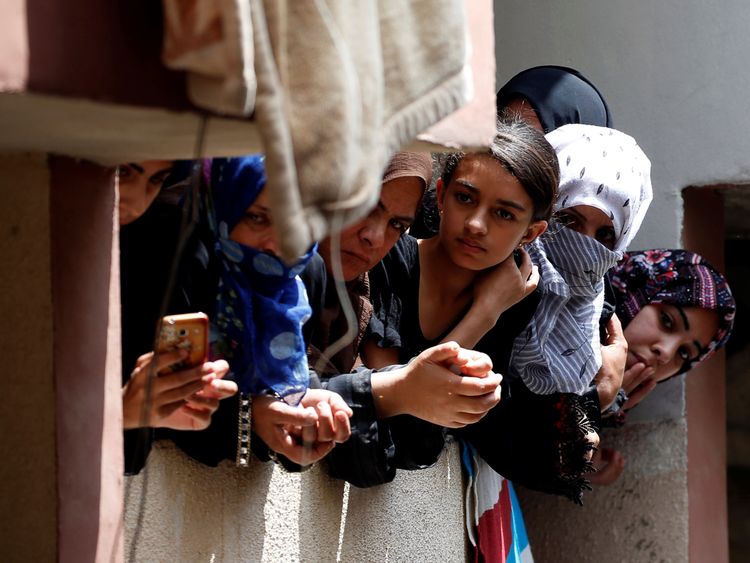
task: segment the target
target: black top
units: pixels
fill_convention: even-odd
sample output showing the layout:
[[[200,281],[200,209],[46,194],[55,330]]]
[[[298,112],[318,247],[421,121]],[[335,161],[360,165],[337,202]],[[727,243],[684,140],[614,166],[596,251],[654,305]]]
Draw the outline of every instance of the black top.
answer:
[[[399,360],[405,363],[425,349],[438,344],[461,319],[457,318],[452,326],[437,338],[430,340],[424,337],[419,322],[419,294],[420,270],[418,244],[415,238],[405,235],[384,259],[370,273],[372,300],[375,311],[369,328],[379,347],[399,347]],[[487,354],[492,359],[494,371],[505,374],[508,369],[513,340],[526,326],[534,314],[539,301],[539,295],[536,292],[504,312],[495,326],[483,336],[474,348]]]
[[[156,201],[143,216],[120,230],[120,267],[122,354],[122,385],[127,382],[135,366],[137,358],[153,349],[156,327],[168,281],[169,273],[178,238],[181,213],[178,207]],[[124,431],[124,457],[126,474],[137,474],[145,463],[153,438],[153,431],[150,427]]]
[[[413,237],[404,236],[383,261],[370,272],[372,299],[375,310],[369,329],[380,347],[399,347],[399,361],[405,363],[425,349],[435,345],[440,342],[452,327],[439,337],[432,340],[425,338],[421,330],[418,313],[420,268],[419,262],[418,243]],[[398,467],[409,469],[423,468],[435,464],[443,449],[445,437],[444,428],[409,415],[402,415],[390,419],[391,431],[396,450],[395,459]],[[534,294],[504,313],[496,324],[476,345],[475,349],[489,355],[493,362],[494,372],[506,373],[514,339],[531,319],[538,303],[538,296]],[[504,392],[510,382],[504,379]]]
[[[347,293],[360,325],[355,341],[328,361],[321,371],[311,382],[339,394],[354,412],[351,419],[352,435],[346,443],[337,445],[327,458],[330,473],[335,477],[346,480],[358,487],[366,487],[391,481],[395,477],[394,450],[387,421],[378,421],[371,386],[371,370],[362,368],[350,373],[358,353],[358,346],[370,317],[369,286],[360,279],[347,284]],[[308,357],[312,368],[316,364],[321,352],[343,335],[347,328],[334,283],[328,272],[322,257],[315,255],[301,275],[313,313],[302,331],[309,349]]]

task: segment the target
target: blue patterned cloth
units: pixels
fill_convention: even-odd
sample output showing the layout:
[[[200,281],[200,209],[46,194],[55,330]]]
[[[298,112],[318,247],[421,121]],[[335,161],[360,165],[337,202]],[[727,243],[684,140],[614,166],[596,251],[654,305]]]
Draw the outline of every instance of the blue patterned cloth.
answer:
[[[230,376],[237,382],[241,393],[258,394],[275,394],[291,404],[298,404],[309,384],[309,373],[302,327],[311,314],[306,292],[299,275],[316,252],[316,246],[289,267],[278,257],[246,246],[230,239],[229,235],[264,188],[266,179],[262,155],[207,161],[204,174],[210,186],[205,199],[205,207],[210,228],[215,237],[213,251],[219,263],[220,275],[216,310],[212,320],[212,351],[215,356],[227,359],[230,365]]]

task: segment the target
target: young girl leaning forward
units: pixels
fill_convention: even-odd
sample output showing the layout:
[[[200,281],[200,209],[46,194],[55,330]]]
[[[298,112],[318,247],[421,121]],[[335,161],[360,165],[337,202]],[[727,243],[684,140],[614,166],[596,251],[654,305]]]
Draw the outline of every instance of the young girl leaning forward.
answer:
[[[371,324],[372,339],[366,346],[365,363],[372,368],[406,362],[432,344],[454,340],[467,349],[472,347],[489,355],[497,372],[506,364],[514,336],[523,329],[530,316],[528,309],[498,320],[501,315],[535,289],[538,275],[523,247],[546,230],[558,184],[558,165],[553,149],[539,132],[520,122],[498,123],[498,131],[489,152],[451,155],[437,184],[437,197],[441,215],[439,235],[424,241],[405,236],[382,263],[370,273],[375,314]],[[425,467],[435,462],[444,446],[444,427],[456,428],[477,422],[485,413],[454,406],[452,416],[446,417],[448,410],[436,401],[425,401],[425,409],[411,409],[411,415],[390,418],[390,427],[400,467],[413,468]],[[388,396],[390,392],[388,373],[372,375],[373,390]],[[407,399],[417,403],[432,395],[432,389],[426,387]],[[513,255],[517,249],[519,258],[518,267]],[[389,416],[387,409],[382,409],[382,417]]]

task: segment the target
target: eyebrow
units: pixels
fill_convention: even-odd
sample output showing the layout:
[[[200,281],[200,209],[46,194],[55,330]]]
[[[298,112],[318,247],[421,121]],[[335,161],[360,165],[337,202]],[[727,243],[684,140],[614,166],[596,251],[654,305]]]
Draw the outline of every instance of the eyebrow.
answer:
[[[678,312],[683,321],[685,331],[691,330],[690,329],[690,324],[688,319],[684,310],[681,306],[675,304],[675,308]]]
[[[138,173],[143,174],[145,170],[143,170],[145,169],[136,163],[131,163],[133,162],[127,164],[129,166],[137,171]]]
[[[393,218],[397,219],[403,222],[412,223],[414,222],[415,218],[414,216],[404,215],[393,215]],[[390,210],[386,207],[382,200],[379,200],[377,206],[380,209],[387,214],[390,214]]]
[[[519,203],[512,200],[498,199],[497,198],[496,203],[510,207],[522,212],[526,211],[525,207]],[[455,182],[463,186],[471,192],[475,194],[479,194],[480,192],[479,188],[467,181],[462,179],[457,179]]]
[[[675,308],[678,312],[683,321],[684,325],[685,331],[690,331],[690,324],[687,316],[683,308],[680,306],[675,305]],[[700,343],[696,338],[693,342],[700,355],[700,351],[704,349]]]
[[[250,210],[254,208],[258,211],[262,212],[263,213],[269,213],[270,209],[270,208],[261,205],[256,203],[253,203],[250,207],[246,212],[246,213],[250,211]]]
[[[566,214],[572,215],[578,220],[582,222],[587,222],[586,217],[577,210],[572,207],[567,208],[560,210]]]

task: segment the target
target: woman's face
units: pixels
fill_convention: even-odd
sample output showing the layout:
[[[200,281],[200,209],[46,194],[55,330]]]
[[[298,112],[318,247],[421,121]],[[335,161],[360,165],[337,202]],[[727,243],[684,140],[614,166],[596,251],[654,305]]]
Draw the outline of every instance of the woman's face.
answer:
[[[230,239],[249,247],[275,255],[279,253],[279,242],[272,226],[272,220],[267,200],[267,193],[265,188],[259,195],[230,233]]]
[[[375,266],[393,247],[414,221],[415,215],[424,190],[424,180],[415,176],[406,176],[391,180],[382,185],[379,201],[366,217],[343,230],[339,236],[341,265],[344,281],[352,281]],[[334,260],[332,256],[332,237],[337,235],[332,235],[320,241],[319,252],[325,262],[328,269],[332,271]]]
[[[143,215],[157,196],[163,183],[169,174],[173,166],[173,162],[164,160],[122,164],[118,168],[119,206],[119,219],[120,225],[128,225]]]
[[[665,380],[677,373],[686,361],[696,359],[707,347],[718,329],[719,319],[716,311],[694,307],[681,307],[669,304],[650,304],[643,307],[623,331],[628,344],[627,369],[640,362],[655,369],[653,379],[658,382]]]
[[[561,210],[559,214],[566,226],[580,233],[595,239],[610,250],[613,250],[616,242],[616,238],[613,223],[607,214],[595,207],[586,205],[577,205]]]
[[[494,159],[487,155],[467,155],[458,165],[448,186],[439,180],[437,184],[438,205],[442,215],[439,235],[442,246],[456,265],[471,270],[481,270],[495,266],[510,256],[515,248],[531,241],[544,232],[548,222],[532,220],[534,212],[532,201],[521,184]]]

